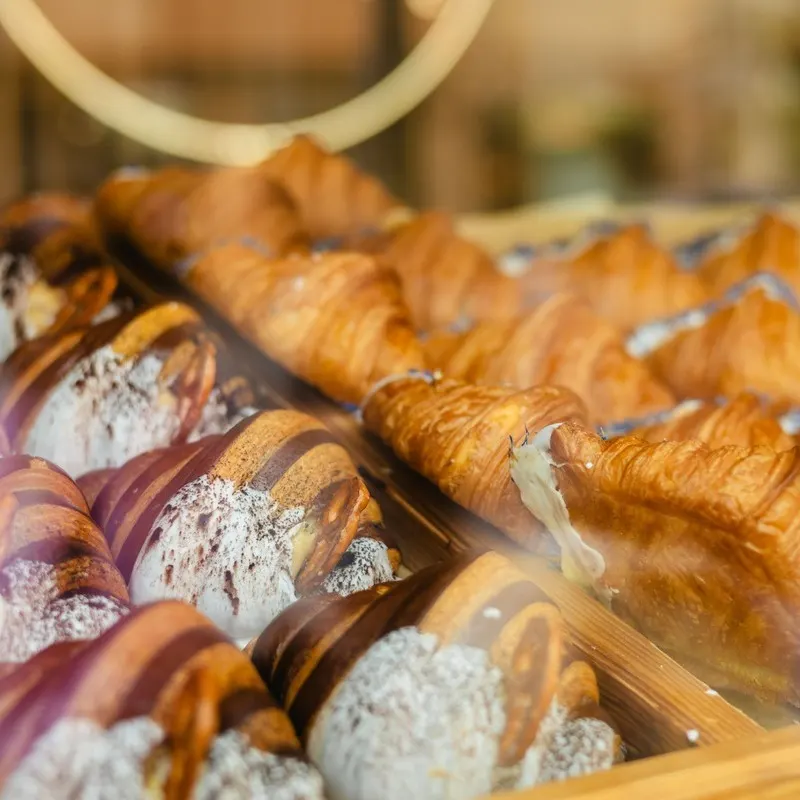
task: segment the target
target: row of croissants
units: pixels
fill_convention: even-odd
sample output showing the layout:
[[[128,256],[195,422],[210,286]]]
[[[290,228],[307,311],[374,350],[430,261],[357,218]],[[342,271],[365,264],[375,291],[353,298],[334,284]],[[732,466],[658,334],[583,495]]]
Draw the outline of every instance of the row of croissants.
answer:
[[[318,421],[294,410],[264,410],[197,309],[176,301],[137,309],[120,293],[108,253],[134,252],[178,282],[274,361],[354,412],[361,425],[447,495],[529,550],[558,555],[563,572],[712,685],[800,706],[800,514],[800,413],[800,230],[776,212],[669,251],[644,224],[592,226],[573,239],[493,255],[462,236],[446,214],[410,211],[346,159],[300,137],[263,163],[250,168],[121,170],[90,201],[46,193],[12,204],[0,215],[0,637],[0,722],[15,733],[0,738],[1,797],[338,798],[468,798],[606,769],[622,758],[621,736],[601,703],[592,666],[572,659],[568,631],[557,610],[531,579],[498,553],[463,555],[401,579],[402,531],[384,529],[380,510],[347,452]]]

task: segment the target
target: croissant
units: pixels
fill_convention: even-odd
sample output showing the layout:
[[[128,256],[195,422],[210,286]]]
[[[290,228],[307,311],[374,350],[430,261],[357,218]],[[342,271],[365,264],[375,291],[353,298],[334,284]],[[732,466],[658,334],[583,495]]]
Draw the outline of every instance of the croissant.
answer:
[[[575,423],[549,426],[512,452],[511,473],[526,506],[551,532],[561,547],[562,568],[566,576],[591,588],[608,601],[612,609],[712,685],[732,687],[768,699],[800,704],[800,588],[796,558],[800,493],[800,450],[796,448],[779,453],[766,447],[746,448],[729,446],[713,449],[697,440],[650,444],[629,435],[608,442]]]
[[[583,246],[586,237],[581,237],[577,253],[570,249],[560,258],[546,258],[536,262],[533,268],[520,280],[528,294],[546,295],[566,291],[573,292],[585,298],[597,314],[624,330],[628,330],[649,320],[670,315],[705,302],[709,294],[697,275],[680,269],[671,253],[657,244],[646,225],[629,225],[589,240],[589,245]]]
[[[214,384],[216,351],[195,311],[178,303],[166,303],[135,315],[125,313],[100,324],[49,334],[21,345],[7,360],[0,371],[0,422],[15,452],[28,452],[60,464],[69,474],[78,475],[96,468],[120,465],[139,453],[158,446],[185,441],[200,420]]]
[[[559,385],[571,389],[586,402],[591,418],[597,423],[652,414],[675,404],[672,395],[650,372],[647,366],[627,353],[623,339],[613,326],[597,317],[585,301],[572,295],[560,294],[551,297],[533,311],[509,321],[479,323],[465,332],[440,331],[429,336],[423,343],[429,366],[437,368],[449,377],[465,381],[498,385],[505,384],[522,388],[539,384]]]
[[[7,662],[22,662],[56,642],[95,638],[121,618],[128,611],[128,593],[121,575],[114,566],[108,546],[101,532],[89,517],[86,503],[79,489],[60,469],[41,459],[24,456],[8,456],[0,459],[0,624],[0,658]]]
[[[114,559],[128,584],[133,602],[139,604],[163,598],[180,599],[195,605],[233,638],[249,640],[296,597],[324,590],[350,593],[393,578],[399,555],[379,540],[380,513],[347,453],[320,423],[304,414],[286,409],[253,414],[226,434],[142,454],[118,470],[84,476],[93,498],[92,515],[106,534]]]
[[[796,294],[800,296],[800,229],[790,221],[774,213],[765,213],[749,228],[727,231],[712,240],[699,265],[698,273],[715,295],[720,295],[735,284],[760,272],[773,273],[786,282]]]
[[[277,256],[295,249],[309,249],[300,219],[286,191],[255,168],[226,168],[204,171],[170,167],[156,172],[128,168],[113,174],[99,190],[95,200],[95,211],[105,236],[122,238],[162,269],[172,270],[185,259],[225,240],[251,239],[269,254]]]
[[[308,136],[298,136],[257,167],[260,174],[284,187],[293,200],[300,214],[303,226],[314,240],[348,238],[381,229],[390,213],[401,208],[401,203],[375,178],[360,171],[350,159],[328,151]]]
[[[650,418],[635,420],[602,428],[606,438],[613,438],[630,433],[649,442],[699,440],[714,448],[730,445],[749,448],[763,446],[778,451],[789,449],[795,445],[794,439],[782,427],[780,417],[770,411],[763,399],[751,393],[743,392],[729,401],[719,403],[696,401],[685,401],[667,412],[654,415]]]
[[[323,800],[320,774],[307,763],[288,719],[269,694],[248,658],[205,618],[186,604],[166,601],[135,610],[96,641],[54,645],[0,680],[0,783],[3,797],[96,798],[100,800],[138,800],[143,797],[162,797],[166,800],[229,798],[291,798],[299,800]]]
[[[646,325],[635,331],[628,340],[628,350],[632,355],[643,357],[651,368],[679,397],[712,400],[719,396],[731,397],[743,391],[751,390],[767,396],[775,403],[796,404],[800,401],[800,373],[795,366],[800,358],[800,308],[788,288],[773,275],[760,274],[736,285],[721,299],[675,317]]]
[[[329,253],[310,256],[295,255],[279,260],[270,259],[244,244],[228,244],[211,249],[184,268],[183,281],[232,323],[245,336],[255,343],[264,353],[335,400],[358,404],[372,385],[386,375],[422,367],[424,362],[394,276],[370,257],[355,253]]]
[[[520,282],[500,272],[491,256],[478,245],[456,234],[451,216],[438,212],[426,212],[395,226],[363,247],[376,253],[395,270],[401,280],[403,295],[417,329],[425,331],[454,324],[513,318],[533,304]]]
[[[620,741],[601,707],[593,669],[583,662],[565,665],[565,634],[560,614],[541,591],[507,560],[492,552],[479,556],[470,555],[434,565],[398,583],[377,586],[346,598],[331,596],[300,601],[274,621],[250,648],[255,667],[283,704],[326,783],[331,799],[370,800],[377,798],[470,798],[504,787],[524,787],[609,768],[620,755]]]
[[[365,427],[386,442],[403,461],[437,485],[445,495],[494,525],[525,547],[537,548],[541,528],[526,510],[510,478],[507,461],[509,443],[521,440],[527,429],[536,430],[545,425],[570,419],[586,422],[586,410],[579,398],[567,389],[539,386],[520,391],[505,387],[478,386],[425,374],[392,377],[377,385],[361,409]]]

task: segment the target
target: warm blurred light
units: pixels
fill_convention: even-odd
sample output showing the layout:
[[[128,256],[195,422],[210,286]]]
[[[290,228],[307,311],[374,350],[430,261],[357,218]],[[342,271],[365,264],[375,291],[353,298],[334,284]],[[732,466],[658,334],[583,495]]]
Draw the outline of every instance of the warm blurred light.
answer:
[[[412,14],[424,20],[432,20],[438,15],[442,8],[445,0],[405,0],[407,7]]]
[[[81,55],[57,30],[33,0],[0,0],[0,22],[14,43],[41,73],[74,104],[99,121],[122,134],[149,147],[177,156],[207,163],[246,164],[259,161],[298,132],[311,134],[334,150],[345,149],[374,136],[407,114],[432,92],[450,72],[478,32],[494,0],[443,0],[440,13],[416,47],[396,69],[360,95],[331,110],[289,122],[260,125],[223,123],[199,118],[165,107],[140,95],[109,77]]]

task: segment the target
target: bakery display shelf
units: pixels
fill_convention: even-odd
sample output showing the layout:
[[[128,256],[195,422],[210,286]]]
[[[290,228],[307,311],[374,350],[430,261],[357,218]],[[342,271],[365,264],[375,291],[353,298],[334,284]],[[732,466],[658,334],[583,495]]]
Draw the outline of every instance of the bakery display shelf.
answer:
[[[464,549],[494,549],[509,556],[525,569],[561,610],[569,628],[576,655],[592,664],[597,674],[604,703],[617,722],[632,759],[746,739],[763,734],[763,727],[712,690],[579,588],[566,580],[546,559],[530,555],[490,526],[444,497],[433,485],[399,461],[379,440],[363,432],[354,416],[281,368],[236,333],[223,319],[169,277],[158,272],[122,241],[107,243],[123,286],[137,301],[151,303],[176,298],[197,307],[221,340],[233,363],[251,380],[266,407],[291,407],[319,418],[349,450],[372,493],[382,507],[388,530],[397,533],[406,568],[413,571]]]

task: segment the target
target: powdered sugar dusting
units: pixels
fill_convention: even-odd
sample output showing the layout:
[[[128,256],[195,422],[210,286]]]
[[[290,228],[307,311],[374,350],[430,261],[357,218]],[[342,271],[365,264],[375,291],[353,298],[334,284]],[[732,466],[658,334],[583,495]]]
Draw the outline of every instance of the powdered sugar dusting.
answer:
[[[23,662],[56,642],[95,639],[128,612],[127,608],[115,598],[98,595],[73,594],[65,598],[59,598],[56,570],[53,566],[40,562],[17,559],[0,571],[0,579],[3,583],[2,602],[2,614],[0,618],[0,651],[5,662]]]
[[[247,487],[237,490],[232,482],[203,475],[177,492],[159,515],[134,566],[129,586],[132,602],[138,604],[168,598],[180,599],[195,605],[231,637],[245,641],[259,634],[275,616],[297,599],[292,578],[293,537],[305,517],[305,508],[285,509],[274,502],[268,493]]]
[[[52,460],[74,478],[94,469],[119,466],[145,451],[170,444],[179,427],[173,395],[160,391],[158,377],[164,362],[153,353],[136,360],[124,360],[109,345],[96,351],[76,365],[51,393],[41,408],[22,448],[24,452]]]
[[[207,402],[202,411],[201,417],[188,439],[191,443],[210,435],[219,434],[224,434],[241,421],[259,411],[255,407],[246,406],[233,412],[229,409],[225,399],[219,388],[215,387],[212,391]]]
[[[325,592],[345,596],[371,587],[376,584],[393,580],[394,576],[388,556],[388,551],[385,543],[370,537],[358,537],[353,540],[335,568],[327,576],[321,589]]]
[[[228,731],[214,741],[210,751],[206,767],[193,796],[197,800],[249,800],[256,797],[264,800],[324,800],[321,776],[308,763],[292,758],[263,752],[252,747],[242,735],[235,731]]]
[[[482,649],[461,645],[439,646],[437,637],[405,627],[388,634],[370,647],[331,695],[310,733],[309,754],[324,776],[331,800],[405,800],[410,797],[437,800],[460,800],[492,791],[493,773],[498,751],[498,742],[505,725],[503,677]]]
[[[36,282],[38,275],[37,269],[31,260],[23,257],[17,257],[10,254],[1,254],[0,259],[0,359],[4,360],[25,338],[24,315],[31,289]]]
[[[139,800],[147,795],[144,771],[144,763],[150,753],[165,738],[162,730],[151,718],[139,717],[120,722],[106,730],[87,719],[61,719],[42,736],[8,779],[0,796],[4,800],[39,800],[46,797],[52,800],[70,800],[77,797],[94,800]]]
[[[539,783],[560,781],[612,768],[614,761],[614,745],[615,733],[608,725],[600,720],[589,718],[580,718],[567,722],[555,732],[550,746],[543,756]]]

